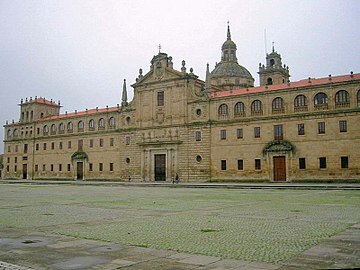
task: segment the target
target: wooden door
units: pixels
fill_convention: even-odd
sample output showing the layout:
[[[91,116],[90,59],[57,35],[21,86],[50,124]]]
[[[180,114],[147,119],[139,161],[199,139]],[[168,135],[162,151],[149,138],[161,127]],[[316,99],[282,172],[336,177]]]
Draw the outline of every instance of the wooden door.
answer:
[[[273,157],[274,171],[274,181],[286,181],[286,169],[285,156],[279,156],[277,157]]]
[[[166,155],[164,154],[158,154],[156,155],[155,156],[155,181],[165,181],[166,179]]]
[[[26,179],[27,179],[27,164],[23,164],[23,177],[21,178]]]
[[[83,162],[77,162],[77,175],[76,179],[79,180],[83,180],[83,169],[84,165],[83,167]]]

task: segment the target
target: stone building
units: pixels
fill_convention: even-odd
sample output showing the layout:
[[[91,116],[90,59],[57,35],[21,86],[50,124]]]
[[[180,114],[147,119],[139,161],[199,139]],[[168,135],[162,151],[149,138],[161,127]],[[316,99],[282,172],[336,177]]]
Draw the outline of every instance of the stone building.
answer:
[[[289,67],[283,65],[280,54],[273,50],[266,58],[266,65],[259,65],[260,86],[254,87],[254,80],[249,71],[237,62],[236,44],[232,41],[229,26],[226,40],[221,49],[221,60],[212,72],[207,68],[205,81],[200,80],[190,68],[188,72],[184,60],[180,71],[173,69],[172,57],[160,52],[152,58],[150,69],[145,75],[141,69],[134,85],[134,99],[129,103],[127,99],[127,85],[124,79],[121,104],[114,107],[99,108],[71,113],[60,113],[61,104],[39,97],[22,100],[20,104],[20,121],[5,124],[5,145],[3,179],[105,179],[141,181],[171,181],[177,173],[182,181],[259,181],[356,180],[360,178],[360,74],[352,74],[315,79],[310,78],[290,83]]]

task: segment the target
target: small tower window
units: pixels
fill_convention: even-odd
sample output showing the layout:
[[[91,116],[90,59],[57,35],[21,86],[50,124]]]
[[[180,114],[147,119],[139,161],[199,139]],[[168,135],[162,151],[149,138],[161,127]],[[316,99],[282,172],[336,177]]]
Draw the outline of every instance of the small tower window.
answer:
[[[272,85],[273,83],[273,82],[272,78],[268,77],[270,78],[267,78],[267,85]]]
[[[270,65],[271,67],[275,65],[275,60],[274,59],[270,59]]]

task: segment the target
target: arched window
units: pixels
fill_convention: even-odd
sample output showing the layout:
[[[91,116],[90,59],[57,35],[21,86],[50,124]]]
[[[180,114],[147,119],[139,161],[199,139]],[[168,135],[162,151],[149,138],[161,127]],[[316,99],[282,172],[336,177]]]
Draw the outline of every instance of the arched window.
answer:
[[[74,123],[70,122],[67,124],[67,128],[68,132],[72,132],[73,130],[73,124]]]
[[[228,117],[228,108],[227,104],[222,104],[219,106],[218,113],[219,119],[227,119]]]
[[[268,85],[272,85],[273,84],[273,80],[270,76],[268,79],[267,77],[267,83],[266,84]]]
[[[10,139],[12,135],[12,131],[9,129],[7,132],[7,139]]]
[[[262,115],[262,104],[260,100],[256,100],[252,102],[251,107],[251,111],[252,115]]]
[[[358,90],[357,95],[357,102],[359,108],[360,106],[360,90]]]
[[[103,128],[101,129],[105,128],[105,122],[104,118],[100,118],[99,121],[99,128]]]
[[[59,131],[63,133],[65,129],[65,127],[63,123],[60,123],[59,126]]]
[[[284,111],[284,103],[283,98],[279,97],[278,97],[274,99],[272,103],[272,112],[275,113],[283,113]]]
[[[274,66],[275,64],[275,60],[274,59],[270,59],[270,66]]]
[[[294,107],[296,108],[301,107],[305,107],[306,105],[306,108],[308,104],[307,103],[307,98],[303,95],[300,95],[296,96],[296,97],[294,101]]]
[[[13,134],[14,137],[18,137],[18,130],[16,129],[14,129]]]
[[[30,120],[33,121],[34,119],[34,113],[35,112],[31,111],[30,116]]]
[[[328,98],[326,94],[322,92],[321,92],[317,94],[316,94],[314,98],[314,104],[317,105],[323,105],[328,103]]]
[[[57,125],[53,124],[51,126],[51,134],[55,134],[56,132],[56,126]]]
[[[89,129],[92,130],[95,128],[95,122],[92,118],[89,122]]]
[[[235,104],[234,111],[236,113],[240,113],[245,112],[245,106],[243,102],[239,102]]]
[[[78,124],[78,131],[83,131],[84,129],[84,122],[83,121],[79,121]]]
[[[237,102],[234,107],[234,113],[235,117],[244,116],[245,114],[245,106],[243,102]]]
[[[336,108],[349,107],[350,105],[350,100],[349,93],[345,90],[339,90],[335,95],[335,106]]]
[[[109,126],[113,128],[115,127],[115,118],[113,117],[112,116],[109,120]]]
[[[46,124],[43,128],[43,134],[46,135],[48,134],[49,130],[48,126]]]

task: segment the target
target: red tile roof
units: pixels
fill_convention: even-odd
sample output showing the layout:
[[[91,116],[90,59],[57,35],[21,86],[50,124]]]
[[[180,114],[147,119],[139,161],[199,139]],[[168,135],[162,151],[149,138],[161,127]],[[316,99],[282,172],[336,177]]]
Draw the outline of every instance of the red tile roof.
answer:
[[[120,108],[116,107],[110,107],[108,108],[92,109],[84,111],[67,113],[51,116],[46,117],[38,120],[39,121],[53,120],[58,119],[74,117],[86,115],[90,115],[100,113],[109,112],[113,112],[118,110]]]
[[[44,98],[36,98],[32,100],[27,101],[27,102],[22,103],[24,104],[31,103],[35,103],[46,104],[47,105],[59,107],[61,105],[57,103],[56,102],[51,100],[51,101]]]
[[[358,74],[335,76],[316,79],[314,78],[308,79],[304,79],[299,81],[281,84],[262,86],[246,88],[235,89],[231,90],[227,90],[219,92],[212,92],[211,95],[212,98],[218,98],[232,96],[247,94],[252,94],[270,91],[283,90],[302,87],[311,86],[316,86],[323,85],[331,83],[337,83],[351,81],[360,80],[360,73],[356,73]]]

